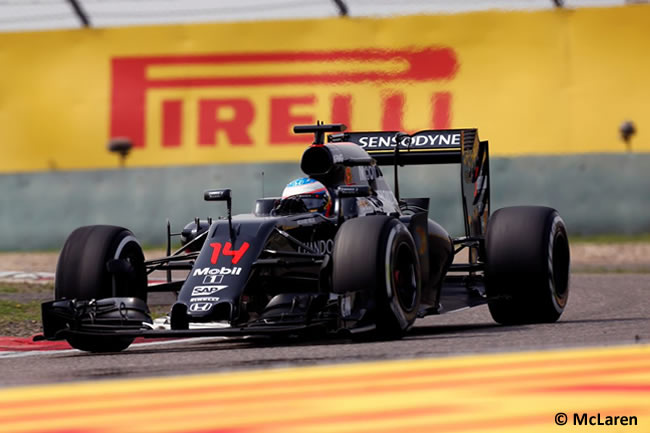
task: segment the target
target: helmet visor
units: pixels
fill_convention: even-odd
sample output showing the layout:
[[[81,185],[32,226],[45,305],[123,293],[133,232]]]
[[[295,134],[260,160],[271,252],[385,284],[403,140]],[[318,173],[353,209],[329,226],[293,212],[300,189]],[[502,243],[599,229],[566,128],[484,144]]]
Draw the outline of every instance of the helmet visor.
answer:
[[[326,210],[329,203],[329,197],[324,193],[318,193],[314,194],[301,194],[294,197],[300,198],[310,212],[322,212]]]

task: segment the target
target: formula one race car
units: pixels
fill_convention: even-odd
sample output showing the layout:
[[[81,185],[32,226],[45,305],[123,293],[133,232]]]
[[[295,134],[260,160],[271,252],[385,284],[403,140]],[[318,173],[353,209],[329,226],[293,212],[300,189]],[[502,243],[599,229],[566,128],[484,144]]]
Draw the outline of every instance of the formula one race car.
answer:
[[[503,208],[490,215],[488,141],[480,141],[476,129],[428,130],[409,135],[398,132],[368,132],[346,133],[344,124],[295,126],[295,133],[314,133],[314,142],[303,154],[300,167],[307,177],[288,185],[292,191],[282,197],[257,199],[253,214],[231,216],[231,189],[207,190],[205,200],[227,202],[228,216],[211,221],[195,219],[180,234],[182,246],[171,254],[171,231],[167,230],[167,257],[147,261],[135,236],[125,228],[104,225],[80,227],[69,236],[61,252],[56,270],[55,300],[42,304],[44,339],[65,339],[75,348],[92,352],[122,351],[137,337],[176,337],[254,335],[345,334],[371,333],[378,338],[400,338],[418,318],[488,303],[493,320],[502,324],[554,322],[562,315],[569,294],[569,245],[565,225],[555,209],[531,206]],[[429,198],[400,198],[397,167],[407,165],[460,163],[461,189],[465,236],[453,240],[439,224],[428,218]],[[170,309],[168,329],[154,329],[146,302],[148,292],[177,291],[177,300]],[[380,166],[394,165],[395,193],[388,187]],[[148,286],[148,275],[157,270],[167,271],[167,282]],[[172,281],[171,271],[190,271],[184,280]],[[466,263],[454,263],[454,258],[463,248],[468,251]]]

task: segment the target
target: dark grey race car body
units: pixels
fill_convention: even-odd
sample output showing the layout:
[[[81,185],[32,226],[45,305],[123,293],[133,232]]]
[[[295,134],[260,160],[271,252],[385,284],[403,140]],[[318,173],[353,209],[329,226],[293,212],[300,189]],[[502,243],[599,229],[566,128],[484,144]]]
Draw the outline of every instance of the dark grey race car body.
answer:
[[[326,185],[334,206],[330,215],[308,212],[301,207],[300,198],[257,200],[253,214],[230,216],[231,190],[206,190],[205,199],[228,202],[228,217],[212,221],[195,220],[182,231],[182,247],[172,255],[168,230],[168,256],[146,262],[136,238],[126,229],[110,226],[79,227],[67,240],[58,262],[54,301],[42,304],[44,339],[67,339],[74,348],[96,352],[123,350],[138,336],[152,337],[224,335],[295,334],[306,332],[345,333],[374,332],[383,338],[401,337],[417,318],[487,303],[496,322],[507,324],[556,321],[561,315],[568,296],[569,260],[568,238],[564,224],[555,210],[542,207],[503,208],[490,217],[488,142],[479,140],[476,129],[422,131],[410,136],[394,132],[343,133],[344,125],[318,125],[296,126],[296,133],[315,133],[314,144],[304,152],[300,166],[306,175]],[[429,198],[399,198],[396,167],[406,165],[459,163],[465,236],[453,240],[440,225],[428,218]],[[169,330],[154,330],[146,303],[147,293],[154,291],[176,291],[178,299],[171,309]],[[147,275],[156,270],[167,270],[167,283],[148,286]],[[389,187],[380,168],[384,165],[395,165],[395,194]],[[190,271],[184,280],[172,282],[171,271]],[[467,263],[453,263],[456,253],[468,249]]]

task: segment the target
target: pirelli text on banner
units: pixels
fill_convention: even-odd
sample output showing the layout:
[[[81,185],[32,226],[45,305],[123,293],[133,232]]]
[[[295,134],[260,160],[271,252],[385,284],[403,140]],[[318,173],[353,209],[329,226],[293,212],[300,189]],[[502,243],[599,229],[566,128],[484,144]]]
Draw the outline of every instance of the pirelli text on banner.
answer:
[[[286,52],[233,54],[118,57],[112,59],[111,121],[110,136],[126,136],[132,139],[136,148],[151,146],[172,148],[187,144],[199,146],[216,146],[221,136],[232,147],[249,146],[264,143],[272,145],[305,144],[309,138],[292,134],[291,127],[296,124],[312,124],[320,117],[354,127],[355,121],[352,111],[356,96],[353,91],[346,91],[346,86],[361,85],[380,91],[383,86],[389,88],[382,99],[378,125],[372,125],[375,129],[404,130],[403,119],[407,100],[400,87],[408,83],[444,82],[454,78],[459,67],[456,52],[448,47],[431,47],[423,49]],[[450,126],[452,93],[442,90],[432,90],[430,98],[430,128],[446,128]],[[147,119],[151,119],[150,106],[147,101],[149,94],[165,90],[172,91],[171,96],[163,96],[153,108],[158,114],[151,125],[159,125],[158,142],[151,142]],[[328,113],[318,112],[316,107],[324,96],[330,101]],[[251,96],[261,91],[255,89],[274,89],[271,96],[259,99]],[[189,144],[183,142],[188,128],[197,132]],[[296,86],[305,90],[300,93],[286,91]],[[337,91],[327,90],[334,85]]]

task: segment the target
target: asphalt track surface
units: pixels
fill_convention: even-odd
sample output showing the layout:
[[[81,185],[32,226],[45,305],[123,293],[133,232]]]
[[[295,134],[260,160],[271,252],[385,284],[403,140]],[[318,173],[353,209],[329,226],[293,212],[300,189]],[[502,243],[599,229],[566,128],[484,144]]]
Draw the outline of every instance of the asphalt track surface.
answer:
[[[89,354],[73,350],[16,357],[0,358],[0,387],[105,379],[162,376],[306,365],[448,356],[473,353],[515,352],[529,350],[582,347],[594,347],[650,343],[650,274],[573,274],[571,282],[571,293],[567,308],[559,323],[505,327],[493,323],[486,306],[419,320],[405,339],[399,341],[377,342],[354,342],[346,340],[306,341],[275,343],[250,339],[202,339],[182,340],[156,345],[135,345],[124,352],[116,354]]]

